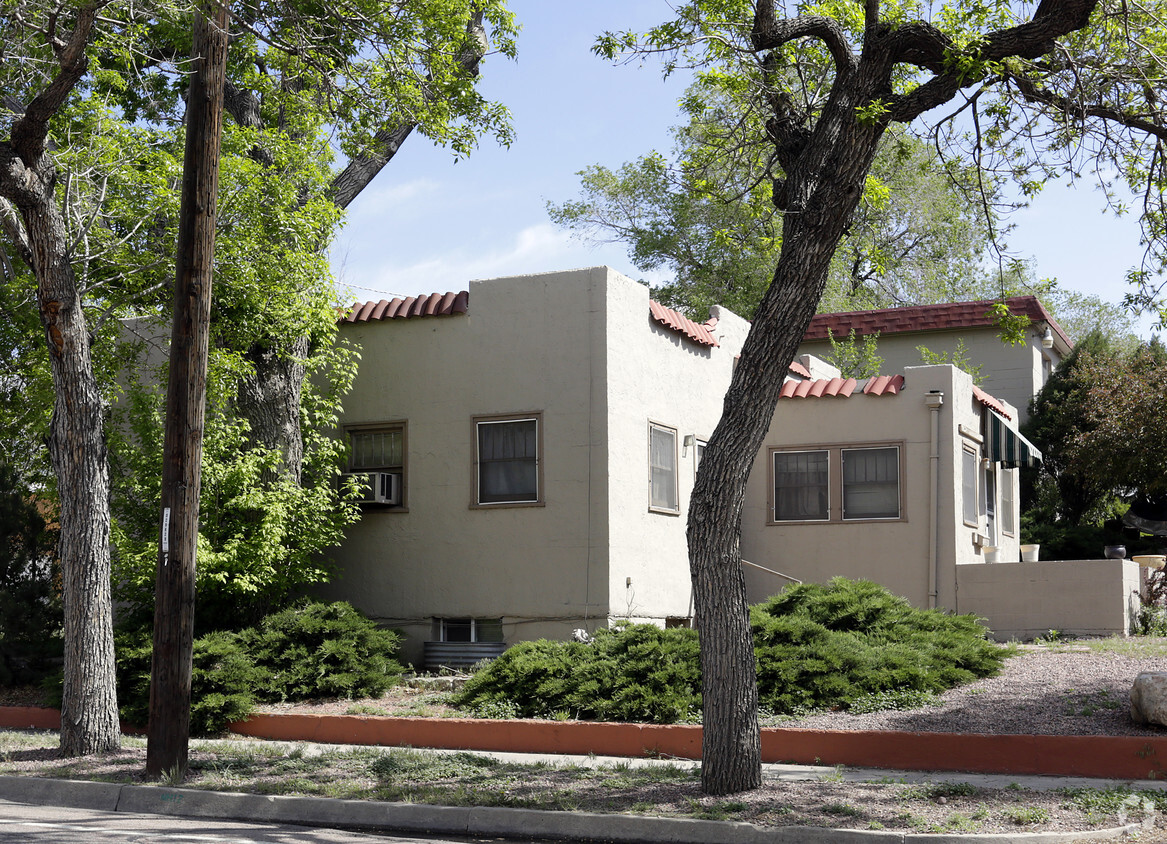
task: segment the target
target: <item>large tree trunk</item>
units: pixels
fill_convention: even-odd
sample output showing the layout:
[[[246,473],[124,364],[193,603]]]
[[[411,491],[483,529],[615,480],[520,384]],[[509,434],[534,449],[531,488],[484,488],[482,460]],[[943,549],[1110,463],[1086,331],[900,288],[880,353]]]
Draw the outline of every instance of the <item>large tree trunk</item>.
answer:
[[[251,441],[255,444],[276,450],[281,454],[281,462],[276,472],[264,478],[271,483],[285,476],[299,484],[301,480],[303,455],[303,441],[300,422],[300,407],[305,371],[304,361],[308,356],[309,342],[307,337],[291,338],[289,346],[256,343],[247,351],[246,358],[254,368],[243,377],[237,396],[237,405],[240,412],[249,422]]]
[[[74,756],[116,750],[121,742],[117,707],[110,584],[110,526],[108,462],[104,439],[102,398],[93,371],[88,330],[72,267],[66,254],[67,232],[50,192],[39,208],[22,208],[38,278],[38,304],[50,354],[55,397],[49,449],[58,483],[60,506],[59,551],[63,582],[64,626],[64,678],[60,742],[63,755]]]
[[[772,419],[784,377],[821,298],[833,255],[859,199],[883,129],[878,126],[857,123],[854,105],[867,101],[859,91],[840,84],[797,163],[790,167],[779,201],[784,212],[783,249],[772,282],[756,314],[725,399],[721,419],[709,441],[698,475],[689,511],[688,540],[703,681],[703,722],[702,789],[709,794],[728,794],[756,788],[761,784],[760,736],[757,718],[756,668],[740,551],[740,525],[748,476]]]
[[[110,584],[110,527],[108,462],[104,438],[102,400],[93,371],[89,333],[68,248],[69,236],[54,197],[57,169],[47,150],[48,126],[87,69],[85,52],[100,3],[95,1],[78,7],[68,36],[57,28],[66,18],[53,15],[49,24],[60,71],[36,94],[12,126],[10,140],[0,143],[0,194],[19,211],[26,237],[16,245],[38,279],[38,311],[44,327],[55,393],[49,448],[57,479],[60,508],[59,550],[64,610],[64,677],[60,742],[63,755],[72,756],[115,750],[121,745],[117,707]]]

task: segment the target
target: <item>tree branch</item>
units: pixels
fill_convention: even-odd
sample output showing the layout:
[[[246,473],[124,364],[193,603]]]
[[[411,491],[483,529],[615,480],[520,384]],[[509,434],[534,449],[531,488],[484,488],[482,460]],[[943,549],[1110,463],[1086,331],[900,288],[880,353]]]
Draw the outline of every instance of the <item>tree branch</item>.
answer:
[[[990,74],[989,67],[994,63],[1012,57],[1034,59],[1051,52],[1057,38],[1084,27],[1099,0],[1042,0],[1032,19],[1020,25],[992,32],[985,36],[977,53],[986,70],[975,76],[950,72],[930,67],[937,75],[909,93],[892,101],[888,115],[894,121],[909,122],[924,112],[951,99],[960,88],[980,82]],[[895,60],[916,63],[912,58],[931,56],[936,46],[927,46],[921,31],[917,36],[907,38]]]
[[[1027,102],[1043,104],[1052,107],[1074,119],[1096,118],[1119,124],[1128,128],[1137,129],[1167,142],[1167,126],[1158,124],[1136,115],[1106,105],[1089,105],[1083,102],[1077,101],[1039,86],[1031,79],[1021,74],[1007,73],[1004,78],[1014,83]]]
[[[60,41],[52,33],[56,21],[51,22],[47,36],[56,54],[60,71],[42,91],[29,103],[22,116],[13,127],[11,135],[12,148],[26,165],[32,167],[45,152],[49,121],[61,107],[86,70],[88,62],[85,52],[98,10],[107,4],[110,0],[96,0],[79,7],[73,29],[66,41]]]
[[[370,149],[352,159],[342,172],[334,177],[329,187],[329,195],[339,208],[346,209],[394,156],[402,144],[417,125],[411,122],[392,127],[384,127],[376,132]],[[466,25],[466,38],[458,58],[461,70],[468,78],[477,77],[479,65],[488,48],[488,44],[481,11],[476,11]]]
[[[751,43],[754,51],[759,53],[802,38],[815,38],[823,42],[832,56],[838,75],[848,75],[858,67],[858,60],[852,50],[842,26],[834,19],[821,16],[807,16],[778,20],[775,14],[772,0],[757,0],[754,23],[751,35]]]

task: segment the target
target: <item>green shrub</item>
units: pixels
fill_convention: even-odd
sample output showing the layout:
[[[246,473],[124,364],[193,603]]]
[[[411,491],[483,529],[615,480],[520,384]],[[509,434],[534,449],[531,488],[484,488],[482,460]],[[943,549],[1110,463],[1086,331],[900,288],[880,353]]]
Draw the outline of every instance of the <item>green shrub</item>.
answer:
[[[939,610],[919,610],[874,582],[834,578],[827,584],[800,584],[750,609],[758,663],[759,703],[777,714],[834,707],[847,709],[859,702],[865,707],[883,693],[937,692],[998,672],[1009,651],[987,640],[987,631],[974,616],[951,615]]]
[[[199,638],[193,642],[191,689],[190,733],[195,736],[222,733],[230,722],[246,718],[255,705],[251,689],[263,681],[264,672],[255,666],[241,645],[237,634],[219,631]],[[148,723],[152,642],[148,631],[119,631],[116,642],[118,695],[122,720],[144,729]]]
[[[379,627],[349,604],[342,602],[331,603],[309,602],[265,617],[260,624],[240,633],[241,642],[255,663],[265,671],[265,678],[256,690],[257,699],[273,701],[379,696],[396,683],[404,668],[395,658],[400,641],[399,634]]]
[[[681,628],[667,630],[644,624],[599,630],[591,643],[540,641],[521,643],[511,648],[476,675],[454,696],[454,704],[477,713],[512,709],[523,717],[557,717],[564,713],[579,719],[672,723],[693,718],[700,708],[700,686],[698,644],[695,631]]]
[[[761,706],[774,713],[790,714],[831,707],[866,711],[924,705],[934,701],[934,694],[959,684],[997,673],[1010,651],[988,641],[986,629],[972,616],[953,616],[937,610],[918,610],[875,583],[837,578],[826,584],[807,584],[791,589],[751,609]],[[597,632],[593,643],[539,641],[517,644],[474,676],[452,700],[475,714],[513,713],[523,717],[556,717],[566,713],[573,718],[667,723],[692,719],[700,709],[701,687],[697,633],[688,629],[663,630],[651,625],[631,625]]]

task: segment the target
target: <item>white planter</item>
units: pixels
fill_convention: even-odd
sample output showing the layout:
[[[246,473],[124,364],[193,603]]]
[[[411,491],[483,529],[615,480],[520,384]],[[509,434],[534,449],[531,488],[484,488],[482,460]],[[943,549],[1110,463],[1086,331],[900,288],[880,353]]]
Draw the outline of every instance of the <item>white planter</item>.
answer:
[[[985,563],[996,563],[1000,562],[1000,550],[998,546],[982,546],[982,551]]]
[[[1036,562],[1039,558],[1039,544],[1022,544],[1020,547],[1021,560],[1024,562]]]

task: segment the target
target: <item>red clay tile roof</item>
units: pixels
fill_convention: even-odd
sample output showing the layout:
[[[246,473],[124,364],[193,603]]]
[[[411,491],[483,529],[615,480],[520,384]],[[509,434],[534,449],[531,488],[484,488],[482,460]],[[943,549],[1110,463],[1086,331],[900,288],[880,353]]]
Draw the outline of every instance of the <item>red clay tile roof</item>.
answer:
[[[900,392],[905,382],[904,375],[896,375],[892,376],[876,376],[869,379],[863,389],[863,393],[867,395],[895,395]]]
[[[435,293],[416,297],[396,298],[390,301],[382,300],[375,302],[355,303],[345,316],[341,317],[342,322],[361,322],[429,316],[444,316],[468,312],[468,290],[459,292]]]
[[[659,323],[687,337],[698,344],[709,346],[715,346],[719,345],[711,330],[716,326],[716,320],[712,319],[703,325],[694,322],[676,311],[666,307],[655,301],[650,299],[650,313],[652,318]]]
[[[827,339],[829,329],[836,339],[846,338],[853,328],[857,336],[866,336],[874,333],[891,334],[993,326],[996,322],[989,309],[999,300],[982,300],[971,302],[964,302],[815,315],[803,339],[810,341]],[[1069,348],[1074,344],[1035,296],[1019,296],[1005,299],[1012,314],[1025,314],[1034,322],[1046,322]]]
[[[973,384],[973,393],[975,398],[983,405],[991,408],[1006,419],[1013,419],[1012,415],[1007,412],[1002,402],[981,389],[977,386]]]
[[[836,378],[799,381],[791,379],[784,382],[780,391],[780,398],[815,398],[827,396],[831,397],[848,398],[856,392],[858,384],[855,378]],[[862,388],[862,392],[867,395],[897,395],[903,388],[905,378],[901,375],[893,376],[878,376],[868,379]]]
[[[811,374],[809,370],[797,361],[793,361],[789,366],[789,371],[804,378],[811,379]]]

